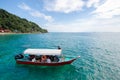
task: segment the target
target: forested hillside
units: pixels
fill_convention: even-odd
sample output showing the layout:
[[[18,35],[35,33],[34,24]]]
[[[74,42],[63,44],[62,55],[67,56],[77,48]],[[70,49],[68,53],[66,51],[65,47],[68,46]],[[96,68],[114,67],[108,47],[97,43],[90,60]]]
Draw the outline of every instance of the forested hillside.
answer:
[[[43,29],[40,27],[35,23],[27,20],[23,18],[21,18],[4,10],[2,9],[0,9],[0,29],[6,30],[4,29],[9,30],[12,32],[19,33],[31,33],[38,32],[45,33],[48,31],[45,29]]]

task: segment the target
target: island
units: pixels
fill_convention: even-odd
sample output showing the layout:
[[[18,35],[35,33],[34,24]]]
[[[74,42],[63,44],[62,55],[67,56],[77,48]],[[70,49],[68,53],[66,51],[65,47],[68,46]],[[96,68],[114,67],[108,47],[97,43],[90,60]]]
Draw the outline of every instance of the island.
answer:
[[[21,18],[15,15],[10,13],[3,9],[0,9],[0,33],[45,33],[49,32],[45,29],[43,29],[35,23],[27,20],[28,19],[22,18]]]

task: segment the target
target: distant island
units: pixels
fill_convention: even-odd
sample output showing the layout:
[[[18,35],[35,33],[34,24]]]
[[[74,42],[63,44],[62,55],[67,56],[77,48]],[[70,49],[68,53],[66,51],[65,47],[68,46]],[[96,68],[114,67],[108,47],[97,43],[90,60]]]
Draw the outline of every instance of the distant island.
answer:
[[[45,33],[49,32],[45,29],[43,29],[40,27],[35,23],[27,20],[28,19],[21,18],[15,15],[10,13],[3,9],[0,9],[0,33]]]

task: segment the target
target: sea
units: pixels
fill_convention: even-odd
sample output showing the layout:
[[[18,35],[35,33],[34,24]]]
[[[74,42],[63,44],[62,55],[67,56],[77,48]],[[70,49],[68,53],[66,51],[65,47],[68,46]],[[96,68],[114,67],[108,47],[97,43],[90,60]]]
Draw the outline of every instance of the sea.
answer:
[[[110,32],[91,32],[71,33],[64,33],[58,32],[60,33],[52,32],[48,32],[50,33],[38,34],[1,34],[0,37],[0,80],[120,80],[120,33],[118,32],[114,33]],[[75,61],[71,64],[69,65],[52,67],[44,66],[27,65],[17,64],[14,58],[14,56],[18,54],[23,52],[25,49],[30,48],[44,48],[57,49],[57,46],[60,46],[62,48],[62,52],[64,55],[75,56],[80,56],[80,58]]]

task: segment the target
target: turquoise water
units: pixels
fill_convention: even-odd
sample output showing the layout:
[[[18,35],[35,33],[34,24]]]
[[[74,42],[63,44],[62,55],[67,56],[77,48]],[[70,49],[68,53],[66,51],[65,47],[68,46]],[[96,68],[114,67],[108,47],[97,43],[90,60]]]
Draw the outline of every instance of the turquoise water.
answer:
[[[48,33],[46,34],[20,34],[4,35],[0,35],[0,80],[120,80],[120,33]],[[63,50],[63,54],[71,56],[76,56],[80,55],[82,57],[75,61],[70,65],[55,67],[50,67],[42,66],[44,67],[29,65],[24,65],[16,64],[14,59],[14,55],[15,55],[22,52],[23,51],[27,48],[57,48],[58,44],[59,45],[61,46]]]

